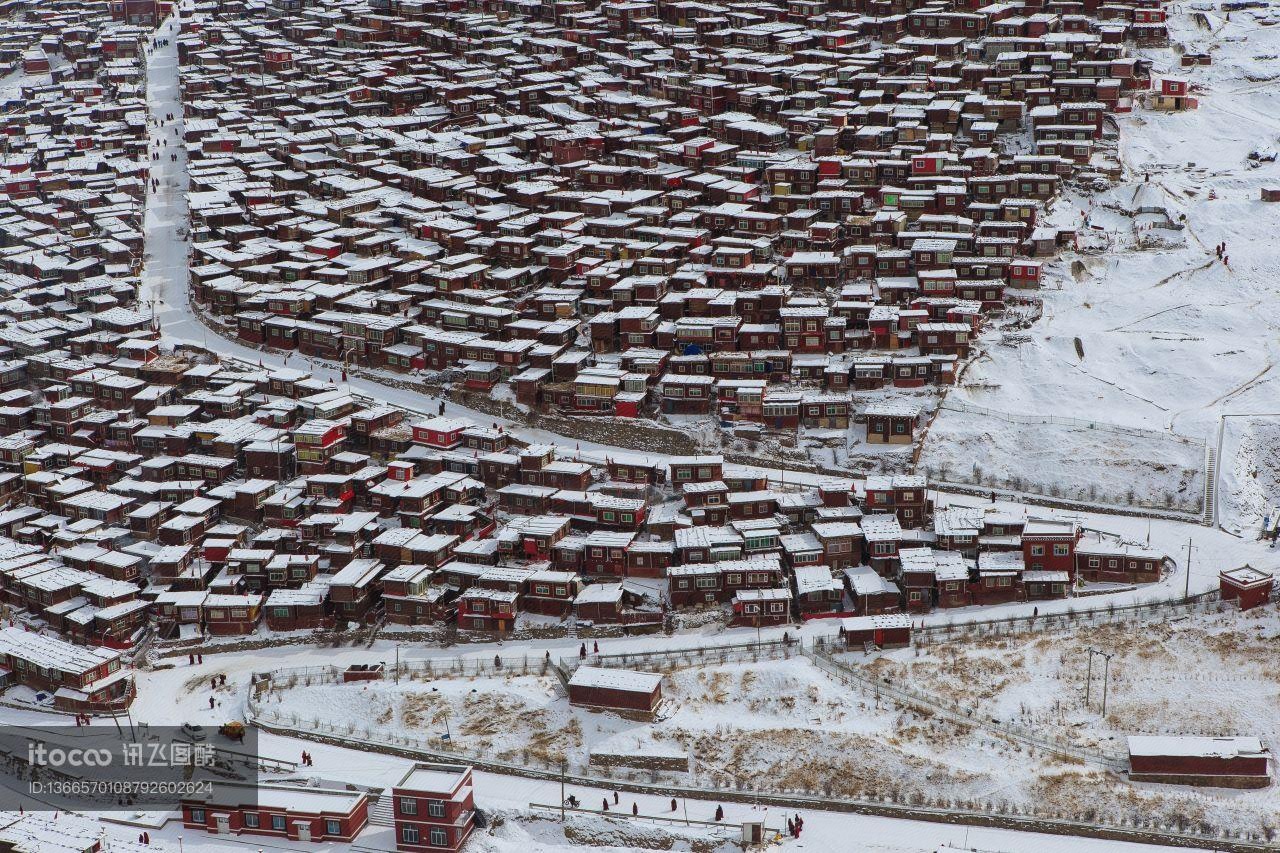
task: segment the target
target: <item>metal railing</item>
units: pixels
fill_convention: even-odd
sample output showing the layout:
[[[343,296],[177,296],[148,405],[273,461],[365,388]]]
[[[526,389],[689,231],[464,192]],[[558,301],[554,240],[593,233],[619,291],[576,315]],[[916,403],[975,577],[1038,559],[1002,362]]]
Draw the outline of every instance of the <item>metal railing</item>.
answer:
[[[949,410],[961,413],[975,414],[1023,425],[1042,424],[1053,424],[1114,433],[1159,440],[1165,440],[1188,445],[1203,443],[1191,438],[1164,431],[1134,427],[1129,427],[1105,422],[1054,415],[1023,415],[992,409],[957,399],[949,395],[938,408],[942,410]]]
[[[1221,601],[1220,590],[1214,589],[1175,599],[1163,599],[1127,604],[1106,603],[1097,607],[1074,609],[1053,613],[1013,615],[1002,617],[921,624],[914,628],[913,633],[917,638],[933,639],[937,635],[950,636],[966,633],[998,632],[1002,629],[1015,630],[1034,627],[1049,630],[1056,627],[1112,622],[1130,617],[1169,611],[1205,609]]]
[[[604,654],[593,654],[582,657],[561,658],[559,664],[571,674],[579,665],[588,664],[598,666],[637,669],[653,669],[665,667],[683,667],[769,658],[790,657],[792,653],[798,651],[799,643],[796,639],[780,639],[651,650],[651,651]]]
[[[348,672],[355,676],[352,681],[384,680],[428,680],[438,678],[457,678],[496,675],[548,675],[556,664],[546,656],[474,656],[436,657],[404,661],[384,660],[385,655],[370,654],[370,659],[359,662],[363,664],[383,664],[383,669],[358,671],[351,669],[355,664],[280,668],[255,674],[255,678],[267,680],[272,686],[294,687],[300,685],[345,683]]]

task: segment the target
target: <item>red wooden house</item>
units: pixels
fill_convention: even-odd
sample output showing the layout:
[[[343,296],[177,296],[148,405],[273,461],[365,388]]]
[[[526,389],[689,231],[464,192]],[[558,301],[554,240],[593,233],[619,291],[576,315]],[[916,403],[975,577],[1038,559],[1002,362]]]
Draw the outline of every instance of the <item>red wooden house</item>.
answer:
[[[0,628],[0,663],[9,675],[9,683],[24,685],[34,690],[52,693],[54,705],[58,710],[91,713],[123,710],[129,706],[135,695],[132,671],[122,665],[119,652],[107,649],[77,646],[57,638],[39,635],[17,627]]]
[[[456,418],[440,416],[412,424],[413,442],[423,444],[435,448],[447,450],[457,447],[463,443],[463,432],[470,426],[469,422]]]
[[[853,603],[853,609],[856,614],[864,616],[898,612],[902,605],[902,595],[897,583],[884,577],[868,566],[856,566],[844,570],[843,574],[847,591]]]
[[[1073,582],[1076,570],[1075,548],[1080,536],[1079,525],[1073,521],[1053,519],[1033,519],[1026,521],[1022,535],[1022,550],[1026,566],[1029,571],[1043,571],[1066,572]]]
[[[970,594],[974,604],[997,604],[1020,600],[1023,595],[1023,572],[1025,568],[1024,558],[1020,551],[982,551],[978,556],[976,579],[970,583]]]
[[[204,601],[204,612],[205,628],[209,634],[216,636],[241,635],[254,633],[259,620],[264,596],[256,594],[209,594]]]
[[[1256,737],[1129,736],[1127,742],[1130,765],[1129,777],[1132,781],[1245,789],[1262,788],[1270,784],[1270,752]]]
[[[525,579],[521,605],[522,609],[532,613],[553,616],[567,616],[573,609],[575,599],[581,588],[581,583],[576,573],[549,569],[534,571]]]
[[[569,704],[594,710],[608,710],[649,717],[655,713],[662,698],[662,685],[664,678],[663,674],[590,666],[579,666],[568,681]]]
[[[391,790],[396,850],[411,853],[442,850],[456,853],[463,845],[474,828],[475,814],[472,772],[470,766],[419,763],[409,770]]]
[[[731,625],[757,627],[783,624],[790,621],[792,591],[785,587],[755,589],[741,589],[736,592],[732,600],[732,612]]]
[[[1089,539],[1078,542],[1074,550],[1074,557],[1077,576],[1088,582],[1137,583],[1151,583],[1160,580],[1166,559],[1165,555],[1139,546],[1110,542],[1099,539]]]
[[[1269,600],[1272,591],[1274,579],[1272,573],[1247,566],[1220,572],[1220,586],[1221,596],[1224,601],[1238,600],[1241,610],[1248,610],[1265,603]]]
[[[328,583],[312,582],[295,589],[275,589],[268,596],[265,603],[266,626],[273,631],[312,630],[327,627],[333,624],[333,618],[328,614],[326,605],[329,589]]]
[[[473,587],[464,592],[458,599],[458,624],[461,629],[505,633],[514,629],[521,594],[515,591],[488,589]]]
[[[797,566],[792,573],[792,581],[796,608],[802,617],[831,614],[843,610],[844,586],[842,580],[832,576],[831,569],[824,565]]]
[[[911,444],[914,439],[914,432],[920,413],[918,408],[905,404],[881,403],[868,406],[864,413],[866,417],[866,442],[872,444]]]
[[[181,804],[183,826],[220,835],[252,835],[307,842],[315,841],[352,842],[368,823],[368,796],[362,791],[307,786],[261,785],[215,782],[201,793],[183,798]]]
[[[393,624],[418,625],[451,621],[456,614],[459,589],[455,586],[433,586],[432,581],[437,569],[433,566],[407,563],[398,566],[381,577],[382,591],[381,595],[387,620]]]
[[[879,648],[899,648],[909,646],[911,641],[912,619],[905,614],[894,613],[888,614],[851,617],[842,619],[840,625],[840,634],[848,648],[863,649],[869,645]]]

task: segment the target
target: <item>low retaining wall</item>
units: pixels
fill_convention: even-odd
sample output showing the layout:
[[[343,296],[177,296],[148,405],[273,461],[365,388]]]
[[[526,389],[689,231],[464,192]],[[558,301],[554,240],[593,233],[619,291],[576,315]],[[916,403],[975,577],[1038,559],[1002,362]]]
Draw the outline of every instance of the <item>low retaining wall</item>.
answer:
[[[571,636],[568,624],[519,629],[505,633],[453,630],[447,627],[402,631],[379,629],[373,639],[389,641],[438,644],[442,647],[517,641],[558,640]],[[229,652],[241,652],[297,645],[348,647],[369,642],[368,629],[342,632],[335,644],[332,634],[299,633],[288,636],[248,638],[234,642],[175,646],[156,646],[152,651],[157,658],[174,658],[191,654],[208,655]],[[621,626],[607,625],[590,626],[579,623],[576,627],[574,637],[584,639],[613,639],[655,631],[631,629],[630,635]]]
[[[596,766],[609,767],[620,767],[636,769],[687,772],[689,764],[688,756],[648,756],[590,752],[589,757],[589,763]]]
[[[1236,776],[1191,774],[1135,773],[1130,772],[1129,777],[1130,781],[1151,783],[1246,790],[1266,788],[1272,783],[1269,776],[1240,775]]]

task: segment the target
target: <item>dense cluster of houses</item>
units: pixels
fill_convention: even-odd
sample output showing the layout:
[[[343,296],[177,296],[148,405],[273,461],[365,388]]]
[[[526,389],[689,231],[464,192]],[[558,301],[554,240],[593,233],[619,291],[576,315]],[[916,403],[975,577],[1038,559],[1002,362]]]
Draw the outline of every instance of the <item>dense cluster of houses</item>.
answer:
[[[0,585],[6,625],[0,632],[0,683],[26,685],[40,701],[68,711],[115,710],[128,705],[134,694],[132,675],[117,651],[139,637],[149,617],[149,603],[138,599],[142,559],[113,548],[102,522],[118,515],[120,499],[98,489],[99,476],[127,459],[107,452],[98,433],[147,392],[137,369],[159,351],[149,319],[137,305],[138,277],[143,244],[142,211],[149,178],[144,56],[159,5],[151,2],[152,18],[141,16],[137,3],[50,2],[4,4],[0,41],[0,145],[0,417],[4,425],[0,448],[0,522],[5,575]],[[105,454],[89,467],[63,470],[63,463],[94,449]],[[45,473],[24,466],[28,456],[52,463]],[[33,538],[18,533],[30,523],[45,531]]]
[[[626,3],[406,0],[246,3],[225,0],[195,4],[179,43],[192,191],[193,295],[245,342],[394,371],[447,371],[470,390],[507,389],[521,404],[572,413],[627,417],[695,415],[783,430],[864,423],[867,443],[910,444],[928,387],[953,382],[987,316],[1005,307],[1009,289],[1037,286],[1043,256],[1073,242],[1074,232],[1037,221],[1045,204],[1077,175],[1096,174],[1105,119],[1150,86],[1148,62],[1126,54],[1128,44],[1161,44],[1167,36],[1160,2],[993,4],[857,0],[835,7],[804,0],[776,4]]]
[[[704,414],[780,427],[843,427],[858,416],[871,442],[910,443],[919,406],[886,393],[854,412],[852,392],[950,382],[984,316],[1004,305],[1006,287],[1036,284],[1040,256],[1071,236],[1036,224],[1037,211],[1074,173],[1087,170],[1106,115],[1147,84],[1145,63],[1124,56],[1125,43],[1164,37],[1158,5],[953,8],[866,2],[842,12],[796,0],[784,7],[669,4],[350,2],[189,3],[179,44],[192,189],[192,294],[248,341],[391,370],[452,370],[473,389],[507,383],[522,402],[599,415]],[[166,641],[385,622],[501,633],[540,619],[655,629],[686,609],[723,609],[734,624],[760,626],[825,615],[859,619],[969,605],[1069,596],[1079,583],[1140,583],[1160,578],[1164,555],[1083,532],[1074,521],[982,507],[934,507],[923,477],[899,475],[785,484],[715,455],[592,459],[454,417],[417,417],[294,369],[256,367],[164,345],[137,292],[149,158],[142,67],[151,26],[170,11],[164,4],[115,0],[99,6],[57,1],[17,12],[0,45],[19,82],[4,106],[5,154],[0,216],[0,590],[2,675],[69,708],[119,708],[133,698],[132,680],[119,655],[153,633]]]
[[[0,28],[0,66],[9,52],[3,45],[14,38],[13,49],[35,38],[0,88],[0,120],[3,130],[0,176],[0,287],[3,291],[1,340],[9,353],[37,353],[79,339],[79,346],[92,348],[92,335],[100,330],[126,330],[136,325],[128,306],[134,302],[142,246],[141,211],[147,183],[147,123],[142,52],[150,30],[110,20],[105,5],[59,2],[40,5],[40,15],[14,28]],[[0,367],[0,383],[7,387],[22,378],[7,359]]]
[[[132,368],[85,368],[70,352],[24,357],[23,364],[73,371],[66,381],[49,376],[6,399],[7,426],[0,438],[0,479],[11,506],[0,512],[0,592],[11,619],[78,645],[126,649],[153,627],[166,639],[317,629],[384,620],[397,625],[454,624],[468,631],[511,632],[519,622],[570,619],[598,625],[659,627],[687,608],[726,608],[734,625],[768,625],[817,616],[877,614],[1068,596],[1078,582],[1145,582],[1159,579],[1165,558],[1141,548],[1083,535],[1075,521],[1000,511],[991,506],[934,508],[924,477],[899,475],[781,485],[757,469],[726,464],[718,455],[585,461],[552,445],[525,444],[507,433],[451,417],[417,418],[294,371],[221,363],[180,353],[147,356]],[[83,373],[145,378],[156,394],[124,400],[72,394]]]

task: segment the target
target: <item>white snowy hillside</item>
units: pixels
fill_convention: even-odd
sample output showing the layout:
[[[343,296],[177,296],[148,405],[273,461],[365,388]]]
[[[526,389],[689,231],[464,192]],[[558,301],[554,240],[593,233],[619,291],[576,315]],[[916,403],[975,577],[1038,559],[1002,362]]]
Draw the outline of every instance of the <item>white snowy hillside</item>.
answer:
[[[974,459],[982,460],[982,478],[992,484],[1104,501],[1122,499],[1197,512],[1204,493],[1205,445],[1217,451],[1223,414],[1232,416],[1222,438],[1218,520],[1229,528],[1253,528],[1277,498],[1267,484],[1275,483],[1275,430],[1246,424],[1252,418],[1280,420],[1280,204],[1261,201],[1263,188],[1280,188],[1280,3],[1223,13],[1216,2],[1177,7],[1170,24],[1172,49],[1147,51],[1155,87],[1162,78],[1189,79],[1199,108],[1164,113],[1140,107],[1118,119],[1119,183],[1100,180],[1101,193],[1082,185],[1059,200],[1047,218],[1052,225],[1079,228],[1079,247],[1047,264],[1043,318],[1022,333],[1001,335],[969,369],[931,429],[922,462],[936,471],[948,468],[952,479],[972,481]],[[1208,53],[1212,64],[1181,68],[1181,53]],[[1053,422],[1051,418],[1080,419],[1100,426]]]

